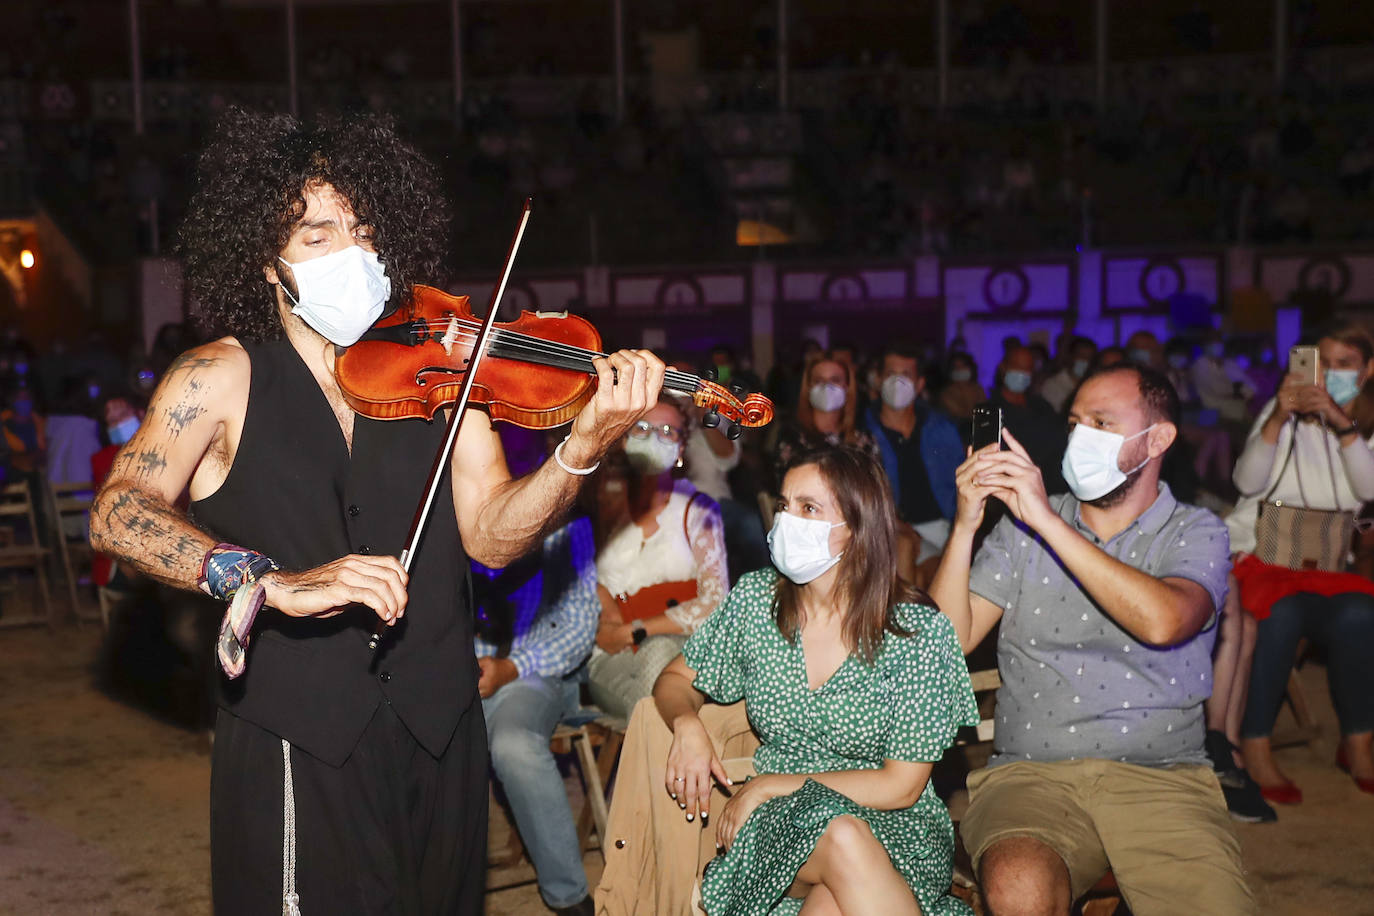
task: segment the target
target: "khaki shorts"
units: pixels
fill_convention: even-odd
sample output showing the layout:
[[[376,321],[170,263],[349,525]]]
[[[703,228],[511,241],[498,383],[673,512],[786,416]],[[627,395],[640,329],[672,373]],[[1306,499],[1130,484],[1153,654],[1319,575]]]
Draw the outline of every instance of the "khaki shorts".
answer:
[[[1255,913],[1255,905],[1244,878],[1241,854],[1220,788],[1210,767],[1188,765],[1160,769],[1097,759],[1059,762],[1016,762],[976,771],[968,777],[970,804],[959,828],[977,873],[984,853],[1000,840],[1021,836],[1036,840],[1056,851],[1068,869],[1073,897],[1077,899],[1111,869],[1134,916],[1181,913],[1226,915]]]

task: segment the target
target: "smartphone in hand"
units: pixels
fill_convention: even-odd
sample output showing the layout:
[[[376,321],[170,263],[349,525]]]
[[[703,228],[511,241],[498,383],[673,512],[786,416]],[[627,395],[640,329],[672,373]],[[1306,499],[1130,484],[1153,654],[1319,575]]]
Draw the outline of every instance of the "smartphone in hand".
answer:
[[[995,443],[1004,451],[1006,447],[1002,440],[1003,417],[1001,408],[989,403],[980,403],[973,408],[971,445],[974,452]]]
[[[1304,385],[1319,385],[1319,366],[1320,360],[1318,347],[1309,345],[1297,345],[1290,348],[1289,369],[1289,374],[1298,376]]]

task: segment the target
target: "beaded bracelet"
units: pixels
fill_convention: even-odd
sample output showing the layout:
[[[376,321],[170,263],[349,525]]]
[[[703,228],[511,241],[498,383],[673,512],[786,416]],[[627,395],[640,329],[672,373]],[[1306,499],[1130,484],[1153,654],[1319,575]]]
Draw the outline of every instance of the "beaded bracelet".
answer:
[[[555,449],[553,455],[556,462],[561,469],[570,474],[577,476],[586,476],[595,472],[599,467],[601,462],[599,461],[587,468],[574,468],[565,463],[561,455],[562,448],[570,436],[563,439]]]

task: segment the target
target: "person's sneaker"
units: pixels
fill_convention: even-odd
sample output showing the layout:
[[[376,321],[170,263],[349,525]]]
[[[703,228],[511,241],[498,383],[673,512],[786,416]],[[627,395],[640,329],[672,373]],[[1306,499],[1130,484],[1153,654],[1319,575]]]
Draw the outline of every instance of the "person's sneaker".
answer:
[[[581,901],[568,907],[552,908],[553,913],[557,914],[557,916],[593,916],[594,912],[594,905],[591,897],[589,896]]]
[[[1277,814],[1264,798],[1259,785],[1251,778],[1246,770],[1235,766],[1233,754],[1234,747],[1221,731],[1209,730],[1205,734],[1204,747],[1222,789],[1231,817],[1238,821],[1251,823],[1272,822],[1277,821]]]
[[[1232,819],[1249,823],[1265,823],[1277,821],[1276,811],[1263,797],[1260,787],[1244,770],[1236,769],[1227,774],[1227,780],[1219,779],[1225,800]]]

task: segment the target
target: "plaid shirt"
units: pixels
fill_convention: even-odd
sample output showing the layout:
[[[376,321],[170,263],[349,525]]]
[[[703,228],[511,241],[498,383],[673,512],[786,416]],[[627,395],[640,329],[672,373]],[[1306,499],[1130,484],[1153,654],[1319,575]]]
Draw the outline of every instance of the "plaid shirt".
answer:
[[[564,677],[577,669],[588,657],[594,645],[601,607],[596,589],[595,548],[591,523],[587,518],[577,518],[545,537],[532,576],[520,572],[518,562],[505,570],[494,570],[472,562],[477,590],[479,623],[484,620],[511,627],[509,650],[505,654],[515,664],[520,676]],[[474,642],[477,657],[500,656],[502,646],[478,636]],[[484,589],[482,577],[491,585]]]

